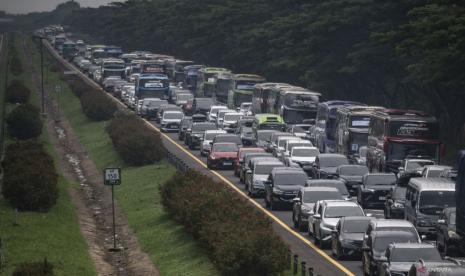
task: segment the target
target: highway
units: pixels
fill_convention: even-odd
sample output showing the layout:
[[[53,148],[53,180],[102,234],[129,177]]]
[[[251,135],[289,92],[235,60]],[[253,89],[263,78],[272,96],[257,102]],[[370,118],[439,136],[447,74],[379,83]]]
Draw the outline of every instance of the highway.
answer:
[[[275,231],[290,247],[293,254],[298,254],[300,259],[307,263],[307,267],[310,266],[314,268],[315,274],[324,275],[362,275],[361,261],[356,259],[340,261],[334,259],[328,249],[322,250],[317,247],[306,233],[301,233],[292,228],[291,211],[286,210],[278,211],[272,211],[265,208],[264,200],[259,198],[253,199],[247,196],[244,187],[234,175],[232,170],[208,170],[206,164],[206,158],[201,157],[198,150],[192,151],[187,148],[184,143],[177,140],[177,133],[161,133],[164,145],[168,151],[184,161],[190,168],[201,172],[208,175],[249,200],[252,205],[271,219]],[[44,41],[46,47],[59,62],[63,64],[68,70],[72,70],[83,80],[97,89],[105,93],[99,85],[82,73],[70,63],[65,60],[55,51],[48,42]],[[367,213],[371,213],[376,217],[383,217],[383,210],[366,210]],[[161,132],[156,124],[145,120],[145,121],[154,131]],[[120,101],[106,93],[113,101],[117,102],[120,108],[127,108]]]

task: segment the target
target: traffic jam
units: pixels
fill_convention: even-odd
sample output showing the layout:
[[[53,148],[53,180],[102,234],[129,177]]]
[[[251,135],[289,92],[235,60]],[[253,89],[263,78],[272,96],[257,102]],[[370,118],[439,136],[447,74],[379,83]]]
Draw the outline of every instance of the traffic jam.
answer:
[[[211,67],[171,56],[144,51],[123,52],[121,46],[89,45],[65,32],[61,26],[47,26],[39,31],[61,56],[140,116],[149,121],[206,164],[209,169],[216,171],[242,189],[247,194],[338,261],[356,264],[356,275],[465,275],[465,269],[461,262],[465,253],[465,204],[456,199],[465,198],[465,152],[459,152],[456,166],[443,165],[444,145],[440,140],[439,123],[435,117],[422,111],[390,108],[343,100],[323,100],[325,94],[287,83],[273,83],[259,75],[234,73],[226,68]]]

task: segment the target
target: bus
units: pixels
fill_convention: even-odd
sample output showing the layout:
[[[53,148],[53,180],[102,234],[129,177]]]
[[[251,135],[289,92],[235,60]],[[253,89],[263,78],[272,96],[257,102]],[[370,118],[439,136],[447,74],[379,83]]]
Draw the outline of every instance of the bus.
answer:
[[[233,109],[239,107],[243,103],[248,102],[252,103],[252,99],[253,95],[254,87],[256,84],[263,83],[266,81],[264,77],[258,75],[252,74],[235,74],[233,77],[233,81],[231,89],[229,89],[227,97],[227,104],[229,108]]]
[[[407,157],[411,158],[419,156],[433,160],[439,165],[441,155],[444,155],[444,149],[439,137],[439,123],[435,117],[424,112],[412,110],[390,109],[385,109],[387,110],[374,112],[371,116],[368,135],[367,164],[370,171],[384,171],[397,173],[402,161]]]
[[[197,84],[198,76],[198,71],[205,67],[202,65],[190,65],[184,67],[185,74],[184,75],[184,82],[187,87],[191,92],[195,93],[196,88]]]
[[[195,96],[200,97],[213,97],[215,93],[216,85],[216,75],[219,73],[231,73],[231,71],[225,68],[209,67],[205,67],[197,71],[198,75],[196,85],[196,89]]]
[[[265,82],[263,83],[255,84],[252,96],[252,110],[254,114],[265,113],[273,113],[274,99],[271,98],[273,94],[272,91],[274,88],[283,87],[292,87],[292,85],[285,83],[279,83]]]
[[[67,40],[63,43],[62,48],[62,54],[65,59],[69,61],[70,60],[77,54],[78,50],[76,47],[76,45],[73,41],[69,40]]]
[[[234,74],[230,72],[219,72],[215,77],[216,85],[214,94],[217,101],[222,103],[225,104],[227,103],[227,98],[229,90],[232,88],[234,80]]]
[[[271,130],[284,131],[286,127],[286,125],[283,120],[282,117],[276,114],[268,114],[264,113],[266,114],[258,114],[254,115],[254,119],[252,123],[252,130],[254,134],[254,137],[257,137],[257,130]]]
[[[166,75],[166,69],[164,61],[160,60],[146,60],[140,63],[140,73],[143,74],[153,74],[151,73],[158,74],[162,74]]]
[[[102,81],[106,78],[112,76],[118,76],[124,79],[125,75],[125,71],[126,67],[125,63],[122,59],[110,58],[104,58],[106,59],[102,59],[101,66],[101,77]]]
[[[168,78],[165,74],[151,73],[143,73],[138,76],[136,80],[135,91],[135,96],[136,100],[140,100],[146,98],[153,98],[168,99],[169,89],[169,83]]]
[[[53,44],[54,48],[61,54],[63,49],[63,45],[67,39],[65,34],[59,34],[54,37]]]
[[[166,65],[167,74],[170,79],[174,82],[176,83],[183,82],[185,77],[185,72],[184,67],[187,66],[192,65],[195,63],[192,61],[174,59],[172,60],[167,60]]]
[[[104,49],[105,54],[105,58],[121,58],[119,57],[123,54],[122,49],[122,48],[118,46],[114,46],[113,45],[109,46],[105,46]]]
[[[316,147],[323,153],[336,153],[336,134],[337,130],[336,126],[337,118],[337,112],[338,108],[346,107],[352,105],[365,106],[365,104],[349,101],[343,101],[335,100],[319,103],[318,105],[315,123],[315,137]]]

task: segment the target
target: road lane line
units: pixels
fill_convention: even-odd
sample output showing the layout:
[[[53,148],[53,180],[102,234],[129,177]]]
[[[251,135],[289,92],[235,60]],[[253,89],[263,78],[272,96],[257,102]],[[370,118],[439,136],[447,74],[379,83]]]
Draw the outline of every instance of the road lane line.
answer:
[[[248,196],[245,192],[240,189],[233,183],[216,171],[210,169],[208,170],[220,179],[241,196],[256,207],[275,222],[278,224],[295,237],[311,248],[330,263],[349,276],[356,276],[350,270],[327,254],[307,239],[290,227],[271,212],[262,206],[257,202]],[[147,126],[157,132],[176,147],[185,153],[200,165],[206,169],[208,169],[206,164],[201,160],[174,140],[144,118],[141,118]],[[70,69],[77,72],[80,77],[85,79],[89,82],[91,82],[93,86],[97,86],[96,83],[77,69],[70,63],[64,60],[59,56],[56,53],[50,46],[48,42],[46,42],[48,50],[53,52],[53,56],[61,61],[66,66]],[[115,97],[107,93],[100,87],[98,87],[100,91],[109,97],[119,105],[124,107],[125,109],[129,109]]]

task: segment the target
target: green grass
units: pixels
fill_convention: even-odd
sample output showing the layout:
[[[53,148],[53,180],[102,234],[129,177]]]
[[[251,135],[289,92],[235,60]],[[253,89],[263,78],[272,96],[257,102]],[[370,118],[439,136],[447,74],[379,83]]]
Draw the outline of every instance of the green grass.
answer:
[[[136,234],[143,251],[147,253],[156,267],[160,270],[161,275],[219,275],[206,254],[183,228],[169,217],[160,203],[159,186],[176,173],[174,167],[164,161],[157,164],[140,167],[127,167],[114,150],[110,139],[105,130],[106,122],[95,122],[88,119],[82,112],[79,101],[66,86],[61,96],[62,108],[70,122],[79,139],[99,169],[107,167],[122,167],[122,185],[115,188],[116,197],[118,204],[128,219],[130,226]],[[49,76],[58,80],[57,74]]]
[[[88,253],[87,245],[80,231],[76,213],[67,190],[70,185],[78,185],[69,182],[60,175],[58,181],[59,197],[55,206],[48,213],[24,212],[19,213],[17,219],[18,225],[14,225],[15,219],[15,212],[1,196],[0,199],[0,236],[3,242],[3,251],[7,265],[1,275],[11,275],[16,265],[22,262],[41,261],[46,257],[54,266],[56,275],[96,275],[95,269]],[[57,160],[53,147],[50,143],[45,127],[39,139],[44,145],[47,151]],[[33,84],[26,72],[13,78],[21,80],[31,89]],[[31,102],[37,106],[39,97],[33,91]],[[8,105],[7,109],[11,110],[14,106]],[[15,38],[15,46],[20,42]]]

